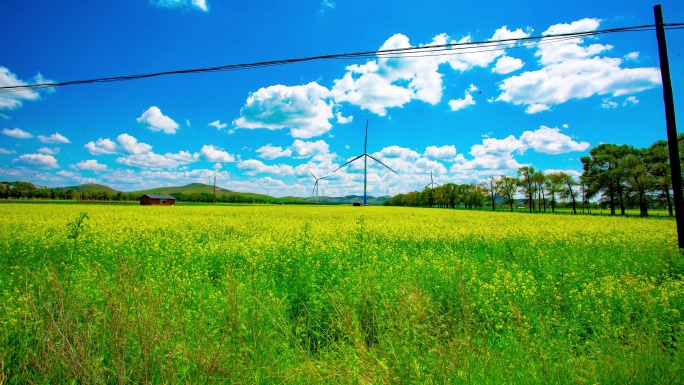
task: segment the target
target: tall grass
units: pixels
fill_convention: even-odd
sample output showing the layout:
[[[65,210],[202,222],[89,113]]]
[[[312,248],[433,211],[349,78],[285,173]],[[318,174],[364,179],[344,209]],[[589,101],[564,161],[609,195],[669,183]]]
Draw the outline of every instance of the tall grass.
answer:
[[[684,293],[684,262],[677,252],[674,221],[659,219],[526,215],[502,213],[369,207],[167,207],[67,206],[0,204],[0,245],[0,382],[5,383],[258,383],[329,384],[452,383],[683,383]]]

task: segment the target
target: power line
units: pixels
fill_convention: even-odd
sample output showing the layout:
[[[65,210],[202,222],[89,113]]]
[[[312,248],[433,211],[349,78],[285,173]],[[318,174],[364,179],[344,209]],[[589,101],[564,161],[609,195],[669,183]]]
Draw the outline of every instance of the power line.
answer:
[[[453,43],[372,51],[364,51],[352,53],[331,54],[307,57],[226,65],[211,67],[167,71],[143,74],[108,77],[60,82],[32,84],[0,87],[0,93],[15,92],[38,89],[59,87],[73,85],[125,81],[172,75],[226,71],[233,71],[267,67],[321,60],[353,59],[377,57],[382,58],[414,58],[434,56],[454,56],[500,50],[506,48],[523,48],[545,44],[551,44],[571,39],[612,33],[631,32],[641,32],[655,30],[656,24],[645,25],[590,31],[548,35],[539,35],[526,37],[473,42]],[[663,25],[665,29],[684,29],[684,23],[669,23]]]

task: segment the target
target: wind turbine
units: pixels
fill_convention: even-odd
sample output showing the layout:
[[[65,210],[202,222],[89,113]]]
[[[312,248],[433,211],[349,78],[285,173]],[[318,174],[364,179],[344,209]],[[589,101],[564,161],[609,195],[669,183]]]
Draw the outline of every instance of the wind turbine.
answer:
[[[364,207],[367,202],[367,158],[370,158],[375,161],[379,163],[396,174],[398,173],[385,164],[371,155],[367,153],[367,147],[368,125],[368,120],[367,120],[365,132],[364,153],[347,162],[341,166],[336,169],[333,173],[345,166],[363,157],[364,159]]]
[[[315,190],[316,194],[316,203],[318,203],[318,197],[319,181],[323,179],[331,177],[333,175],[329,175],[324,177],[319,178],[317,177],[307,168],[307,170],[312,176],[315,180],[315,182],[314,186],[312,190],[312,196]]]
[[[434,189],[435,186],[441,186],[438,184],[434,183],[432,169],[431,167],[430,170],[431,182],[426,185],[425,187],[431,186],[431,189]]]

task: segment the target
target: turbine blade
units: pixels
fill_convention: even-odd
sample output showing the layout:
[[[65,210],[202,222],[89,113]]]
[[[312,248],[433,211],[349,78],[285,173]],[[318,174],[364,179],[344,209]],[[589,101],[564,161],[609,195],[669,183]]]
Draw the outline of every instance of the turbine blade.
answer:
[[[424,189],[430,186],[430,184],[427,184],[424,188]]]
[[[316,181],[312,190],[311,196],[312,195],[314,195],[314,190],[315,192],[318,182],[318,180],[316,180]]]
[[[315,177],[313,178],[317,180],[319,179],[317,178],[316,177],[307,167],[307,171],[313,176],[311,177]]]
[[[334,175],[330,175],[326,176],[323,177],[317,179],[319,179],[319,180],[328,178],[333,176]]]
[[[333,173],[337,171],[350,163],[351,163],[365,155],[366,154],[362,154],[351,160],[347,162],[333,171]]]
[[[363,154],[369,157],[382,165],[388,169],[396,174],[397,174],[397,172],[379,160],[372,156],[368,154]]]

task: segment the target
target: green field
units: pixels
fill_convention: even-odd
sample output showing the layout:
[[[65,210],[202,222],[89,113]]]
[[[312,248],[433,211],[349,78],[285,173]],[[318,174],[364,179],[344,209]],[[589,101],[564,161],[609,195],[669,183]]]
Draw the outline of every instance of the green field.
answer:
[[[7,204],[0,205],[0,383],[208,383],[321,384],[469,383],[668,384],[684,382],[684,261],[677,251],[674,219],[538,214],[390,207],[190,206],[158,207],[103,205]]]

